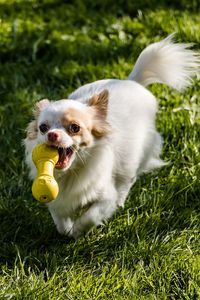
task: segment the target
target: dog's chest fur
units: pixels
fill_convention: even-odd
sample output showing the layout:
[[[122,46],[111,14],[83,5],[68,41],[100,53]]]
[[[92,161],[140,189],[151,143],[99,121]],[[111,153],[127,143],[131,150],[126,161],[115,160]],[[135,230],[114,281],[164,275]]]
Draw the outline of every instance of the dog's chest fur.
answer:
[[[56,201],[48,204],[49,208],[59,211],[62,216],[66,214],[71,215],[78,209],[86,206],[94,201],[94,199],[100,199],[103,192],[110,179],[110,174],[113,172],[112,155],[108,145],[103,148],[99,146],[90,153],[88,153],[87,157],[82,157],[79,163],[70,169],[67,173],[61,174],[55,174],[56,179],[59,185],[59,195]]]

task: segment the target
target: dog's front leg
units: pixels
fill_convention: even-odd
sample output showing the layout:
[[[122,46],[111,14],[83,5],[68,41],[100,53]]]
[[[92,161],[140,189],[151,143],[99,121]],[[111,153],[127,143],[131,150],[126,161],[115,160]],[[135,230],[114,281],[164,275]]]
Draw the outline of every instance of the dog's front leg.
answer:
[[[76,220],[73,225],[72,230],[70,233],[71,237],[72,236],[76,239],[84,233],[88,232],[93,226],[97,226],[102,224],[104,220],[105,220],[110,217],[111,217],[117,207],[117,192],[113,185],[112,187],[109,187],[106,191],[102,193],[102,195],[101,199],[94,202],[86,212],[82,214],[82,216],[77,219]]]
[[[50,209],[49,209],[54,222],[56,226],[57,230],[60,234],[67,235],[69,235],[71,231],[73,226],[73,222],[71,218],[67,216],[62,216],[64,215],[60,214],[54,210]]]

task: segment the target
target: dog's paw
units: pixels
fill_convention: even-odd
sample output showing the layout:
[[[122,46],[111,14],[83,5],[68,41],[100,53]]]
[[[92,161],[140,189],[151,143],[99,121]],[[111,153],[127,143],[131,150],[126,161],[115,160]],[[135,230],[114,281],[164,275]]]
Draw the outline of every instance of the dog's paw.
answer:
[[[94,224],[90,222],[90,221],[85,218],[80,218],[76,220],[73,225],[72,229],[69,234],[71,236],[76,240],[80,238],[81,236],[85,234],[92,228]]]
[[[124,201],[120,201],[122,200],[118,201],[117,201],[116,205],[117,203],[117,208],[122,208],[123,210],[124,206]]]
[[[70,236],[70,234],[72,231],[73,226],[73,222],[72,220],[68,218],[69,219],[63,220],[62,218],[62,221],[58,222],[56,225],[58,231],[61,235],[65,235]]]
[[[78,222],[75,222],[72,227],[68,234],[69,236],[75,238],[73,239],[77,240],[82,236],[84,232],[80,226],[81,225],[76,223]]]

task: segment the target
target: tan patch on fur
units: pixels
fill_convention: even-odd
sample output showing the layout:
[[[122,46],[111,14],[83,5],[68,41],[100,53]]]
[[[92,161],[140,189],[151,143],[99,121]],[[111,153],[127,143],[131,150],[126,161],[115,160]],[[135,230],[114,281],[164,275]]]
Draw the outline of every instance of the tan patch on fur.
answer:
[[[89,146],[92,144],[93,140],[91,133],[92,125],[92,119],[93,115],[88,111],[83,112],[77,109],[73,108],[70,108],[65,111],[62,121],[63,126],[67,129],[69,125],[74,123],[80,126],[80,131],[76,133],[73,134],[67,133],[74,137],[73,138],[73,139],[80,143],[81,146]]]
[[[102,123],[98,121],[97,120],[94,124],[94,125],[92,129],[92,134],[97,138],[99,138],[107,136],[112,133],[112,130],[110,125],[106,122]]]
[[[93,137],[100,138],[106,136],[112,132],[111,126],[109,124],[106,120],[107,115],[108,101],[109,94],[107,90],[103,90],[99,95],[94,95],[89,101],[89,107],[84,111],[79,110],[74,108],[70,108],[65,111],[62,121],[63,126],[67,129],[69,125],[74,123],[80,126],[80,131],[71,135],[75,141],[79,141],[80,145],[87,146],[91,145],[93,141]]]
[[[34,120],[32,121],[28,124],[27,131],[27,138],[31,140],[36,139],[37,137],[37,133],[38,131],[37,126],[37,122],[38,121]]]
[[[99,115],[99,117],[105,119],[107,115],[108,103],[109,94],[108,90],[104,90],[98,95],[94,95],[89,101],[89,106],[90,106],[94,107]]]
[[[90,129],[92,124],[92,117],[91,113],[87,112],[88,111],[83,112],[77,109],[73,108],[70,108],[65,111],[62,122],[63,126],[66,127],[70,124],[74,123],[78,124],[82,127],[87,127],[85,128]]]
[[[109,94],[108,90],[103,90],[99,95],[95,95],[89,100],[89,104],[92,109],[93,109],[94,113],[93,124],[92,129],[92,133],[96,138],[100,138],[109,135],[112,131],[111,127],[109,124],[106,120],[108,107]]]

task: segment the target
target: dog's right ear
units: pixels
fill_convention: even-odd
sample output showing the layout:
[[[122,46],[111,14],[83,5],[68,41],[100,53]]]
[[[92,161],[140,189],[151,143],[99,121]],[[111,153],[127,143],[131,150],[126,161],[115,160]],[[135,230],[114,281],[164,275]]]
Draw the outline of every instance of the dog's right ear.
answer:
[[[27,130],[26,128],[27,134],[27,139],[29,140],[33,140],[37,138],[37,131],[38,133],[37,124],[37,120],[40,113],[43,110],[50,104],[50,101],[48,99],[44,99],[35,103],[35,105],[32,111],[34,119],[28,125]]]
[[[44,110],[48,105],[49,107],[50,101],[47,99],[43,99],[35,103],[35,105],[33,109],[33,116],[36,118],[38,118],[39,115],[42,110]]]
[[[93,107],[98,115],[103,119],[106,119],[107,114],[108,102],[109,94],[108,90],[104,89],[100,94],[96,95],[89,99],[89,106]]]

